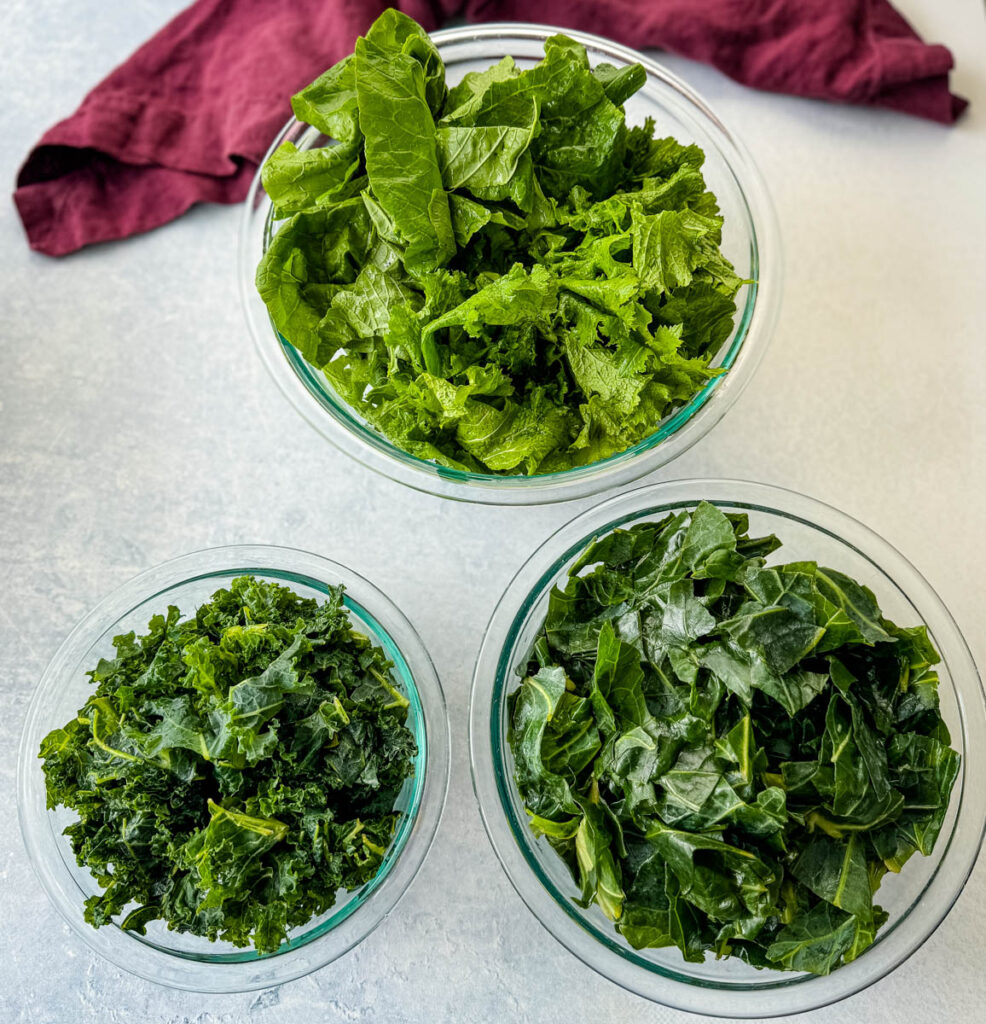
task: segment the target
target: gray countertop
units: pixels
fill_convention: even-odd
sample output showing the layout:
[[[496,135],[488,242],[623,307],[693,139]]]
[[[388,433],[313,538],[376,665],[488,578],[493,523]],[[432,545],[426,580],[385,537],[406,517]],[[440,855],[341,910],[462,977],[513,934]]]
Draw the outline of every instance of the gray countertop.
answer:
[[[179,1024],[506,1021],[686,1021],[693,1019],[629,995],[580,964],[545,933],[509,887],[483,832],[469,780],[466,720],[472,662],[488,616],[513,571],[539,541],[588,503],[514,510],[462,505],[425,496],[368,473],[333,450],[290,409],[265,374],[247,335],[237,297],[234,255],[240,209],[204,207],[151,234],[56,261],[29,252],[10,202],[0,207],[0,642],[4,710],[0,726],[0,1021],[30,1024]],[[46,662],[75,621],[102,595],[148,565],[198,547],[252,541],[284,544],[324,553],[363,572],[407,610],[433,655],[447,694],[453,737],[452,778],[447,807],[432,854],[397,911],[357,949],[319,973],[276,990],[236,996],[203,996],[158,988],[95,958],[49,906],[31,871],[17,830],[14,797],[15,749],[27,703]],[[751,92],[694,63],[667,59],[748,143],[772,189],[786,244],[787,280],[781,322],[758,376],[721,425],[658,477],[735,476],[782,484],[828,500],[875,527],[924,571],[964,629],[980,664],[986,664],[982,582],[986,575],[982,512],[986,495],[986,379],[981,371],[986,250],[986,23],[978,0],[907,0],[899,5],[927,38],[949,44],[957,59],[954,87],[973,101],[968,115],[952,130],[885,112],[852,109]],[[111,5],[92,0],[20,0],[4,11],[5,59],[0,67],[0,177],[11,184],[20,161],[45,127],[74,108],[86,90],[183,4],[167,0]],[[981,923],[986,913],[986,870],[981,862],[957,906],[926,946],[892,976],[849,1001],[811,1016],[816,1023],[982,1021]]]

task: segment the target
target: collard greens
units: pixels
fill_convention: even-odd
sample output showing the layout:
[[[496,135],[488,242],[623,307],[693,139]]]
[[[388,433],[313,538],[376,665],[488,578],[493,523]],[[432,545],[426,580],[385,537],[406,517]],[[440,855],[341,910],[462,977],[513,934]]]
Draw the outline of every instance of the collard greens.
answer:
[[[584,48],[561,34],[547,40],[543,62],[521,71],[509,57],[447,89],[441,57],[422,29],[403,14],[388,9],[356,44],[356,50],[293,98],[295,115],[329,137],[331,144],[302,152],[286,141],[265,163],[262,179],[277,218],[284,219],[259,265],[256,283],[276,328],[363,418],[408,453],[446,466],[478,472],[528,474],[558,471],[608,457],[652,434],[667,414],[691,399],[716,372],[709,365],[731,332],[740,281],[719,248],[722,224],[715,198],[704,186],[701,149],[654,136],[654,124],[627,127],[623,104],[646,79],[642,67],[590,66]]]
[[[97,688],[75,718],[46,737],[41,746],[49,809],[63,804],[79,816],[65,831],[80,865],[88,868],[104,891],[86,901],[85,918],[97,928],[119,918],[119,925],[142,932],[147,923],[160,918],[169,928],[268,952],[278,949],[290,929],[331,908],[340,889],[357,889],[376,874],[396,827],[395,801],[405,779],[413,773],[415,742],[406,725],[408,700],[393,686],[385,653],[352,629],[338,587],[324,604],[301,598],[279,584],[242,576],[184,621],[175,607],[151,619],[147,634],[115,637],[116,658],[102,661],[89,674]]]
[[[873,900],[886,871],[898,872],[913,853],[932,853],[960,764],[938,709],[936,653],[924,627],[900,628],[882,616],[872,592],[841,573],[805,561],[767,567],[765,557],[781,546],[775,537],[749,538],[746,515],[728,515],[705,502],[694,509],[611,533],[592,543],[574,565],[564,586],[551,592],[547,616],[522,684],[510,697],[515,778],[534,829],[564,858],[581,890],[578,903],[597,904],[634,948],[676,946],[688,961],[701,961],[706,953],[739,956],[754,966],[825,974],[865,951],[888,916]]]

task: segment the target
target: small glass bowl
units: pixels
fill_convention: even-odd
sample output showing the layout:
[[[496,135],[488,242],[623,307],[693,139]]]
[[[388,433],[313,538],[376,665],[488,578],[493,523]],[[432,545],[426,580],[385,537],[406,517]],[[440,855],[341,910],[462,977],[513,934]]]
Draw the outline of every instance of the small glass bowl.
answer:
[[[700,1014],[761,1019],[813,1010],[858,992],[895,969],[934,932],[960,893],[980,851],[986,817],[986,703],[975,663],[957,626],[930,585],[906,559],[881,537],[849,516],[809,497],[763,484],[723,480],[685,480],[641,488],[599,504],[559,529],[535,552],[510,583],[491,618],[476,665],[470,706],[470,741],[473,782],[488,835],[506,873],[524,902],[550,933],[587,965],[628,990],[668,1006]],[[544,621],[550,591],[589,542],[611,530],[687,508],[704,499],[723,509],[749,514],[751,536],[776,533],[784,545],[774,559],[815,560],[851,575],[872,588],[885,615],[902,625],[925,624],[941,656],[941,709],[963,763],[934,855],[912,857],[898,875],[887,875],[879,891],[879,902],[891,915],[874,944],[857,959],[826,976],[757,970],[734,958],[686,964],[677,949],[632,950],[595,905],[585,911],[572,901],[579,891],[563,862],[544,840],[533,837],[514,779],[514,763],[508,741],[507,697],[519,684],[532,644]]]
[[[719,421],[751,379],[775,326],[781,287],[781,245],[772,205],[763,181],[747,151],[696,93],[662,66],[632,50],[591,34],[564,30],[586,48],[592,64],[605,61],[620,67],[638,61],[648,74],[644,87],[626,103],[628,124],[638,124],[653,116],[657,131],[687,143],[697,142],[706,153],[705,173],[708,186],[717,196],[724,220],[723,251],[747,283],[737,297],[738,312],[734,329],[712,363],[729,371],[709,381],[690,402],[667,417],[655,433],[622,452],[584,467],[527,477],[465,472],[442,467],[404,452],[361,418],[274,328],[254,283],[256,268],[275,230],[271,205],[257,174],[248,196],[239,241],[239,283],[247,320],[263,362],[292,405],[327,439],[359,463],[419,490],[458,500],[505,505],[538,504],[585,497],[602,490],[624,485],[680,456]],[[458,82],[468,71],[483,70],[509,53],[523,69],[543,58],[545,40],[557,30],[524,23],[493,23],[439,31],[432,37],[444,61],[450,85]],[[286,140],[304,150],[325,143],[318,131],[292,119],[273,143],[270,153]]]
[[[30,705],[20,744],[18,766],[18,807],[22,833],[34,869],[56,909],[91,948],[122,968],[161,984],[201,992],[237,992],[269,987],[293,980],[325,966],[363,940],[394,908],[420,867],[432,843],[444,805],[449,775],[449,732],[444,693],[428,654],[409,621],[385,595],[353,570],[316,555],[287,548],[252,545],[209,549],[181,556],[138,575],[104,599],[73,630],[48,665]],[[96,929],[83,920],[83,900],[100,890],[87,870],[78,866],[63,829],[76,817],[70,810],[46,810],[45,783],[38,755],[41,738],[73,717],[92,691],[85,672],[112,652],[111,639],[120,633],[145,631],[150,616],[174,604],[187,616],[235,577],[245,574],[284,583],[303,597],[324,600],[329,585],[345,585],[345,604],[354,627],[382,648],[393,663],[393,684],[410,699],[407,724],[418,744],[414,775],[405,782],[396,806],[403,814],[378,873],[362,889],[340,894],[331,910],[290,932],[290,939],[275,953],[263,955],[225,943],[168,930],[162,921],[151,922],[144,937],[113,924]]]

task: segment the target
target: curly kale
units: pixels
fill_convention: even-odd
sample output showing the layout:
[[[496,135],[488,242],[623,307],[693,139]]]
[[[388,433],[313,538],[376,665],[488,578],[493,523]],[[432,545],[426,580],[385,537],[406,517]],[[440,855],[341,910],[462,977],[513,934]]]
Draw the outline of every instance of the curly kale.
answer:
[[[282,585],[244,575],[183,621],[176,606],[151,618],[146,635],[124,634],[113,639],[116,655],[88,673],[96,688],[74,719],[47,735],[41,746],[49,809],[62,805],[79,816],[65,831],[79,864],[89,869],[103,891],[86,900],[85,919],[97,927],[113,922],[142,933],[149,922],[159,920],[175,930],[272,953],[286,940],[289,930],[332,908],[339,891],[360,888],[376,874],[401,816],[393,808],[406,779],[413,775],[416,744],[406,724],[408,701],[391,680],[391,666],[382,650],[351,628],[341,588],[331,588],[326,603],[300,597]]]

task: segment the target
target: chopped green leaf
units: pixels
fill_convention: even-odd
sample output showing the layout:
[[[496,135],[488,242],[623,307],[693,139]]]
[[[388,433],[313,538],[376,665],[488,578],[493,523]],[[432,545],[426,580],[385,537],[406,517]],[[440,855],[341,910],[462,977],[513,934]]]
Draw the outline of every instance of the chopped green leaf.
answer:
[[[719,249],[722,227],[715,198],[705,189],[700,149],[655,136],[652,122],[628,128],[623,105],[647,80],[641,65],[591,67],[584,47],[561,34],[546,40],[544,60],[523,70],[509,57],[448,89],[440,54],[420,27],[401,12],[386,10],[346,58],[293,97],[294,113],[329,139],[326,145],[300,151],[286,142],[266,161],[262,178],[280,225],[257,268],[257,285],[276,329],[367,424],[411,455],[464,471],[514,475],[555,473],[610,457],[645,439],[721,373],[716,363],[733,327],[741,281]],[[474,381],[494,376],[501,384],[493,390],[477,389]],[[854,606],[856,594],[841,593],[830,600]]]
[[[394,809],[398,794],[414,770],[415,742],[406,724],[408,699],[390,682],[392,666],[381,649],[351,628],[340,588],[330,588],[326,603],[300,598],[285,586],[248,577],[237,578],[184,621],[175,606],[150,621],[148,634],[115,637],[116,659],[103,661],[89,674],[97,689],[71,722],[47,735],[41,746],[49,809],[64,805],[78,817],[65,831],[79,864],[90,871],[103,891],[86,900],[85,918],[96,927],[117,922],[144,935],[147,925],[159,920],[169,928],[270,953],[279,950],[290,932],[333,906],[339,890],[357,889],[375,876],[401,817]]]
[[[863,954],[889,916],[873,900],[885,873],[900,871],[912,853],[931,854],[944,822],[960,762],[938,710],[936,652],[923,627],[901,628],[883,618],[873,592],[839,572],[806,561],[767,566],[765,559],[781,545],[775,537],[750,537],[748,519],[703,502],[693,508],[598,537],[575,559],[564,582],[551,591],[545,620],[520,687],[510,699],[514,777],[536,835],[543,837],[571,869],[582,906],[596,903],[634,949],[676,946],[687,961],[701,961],[705,953],[739,956],[755,967],[825,974]]]

